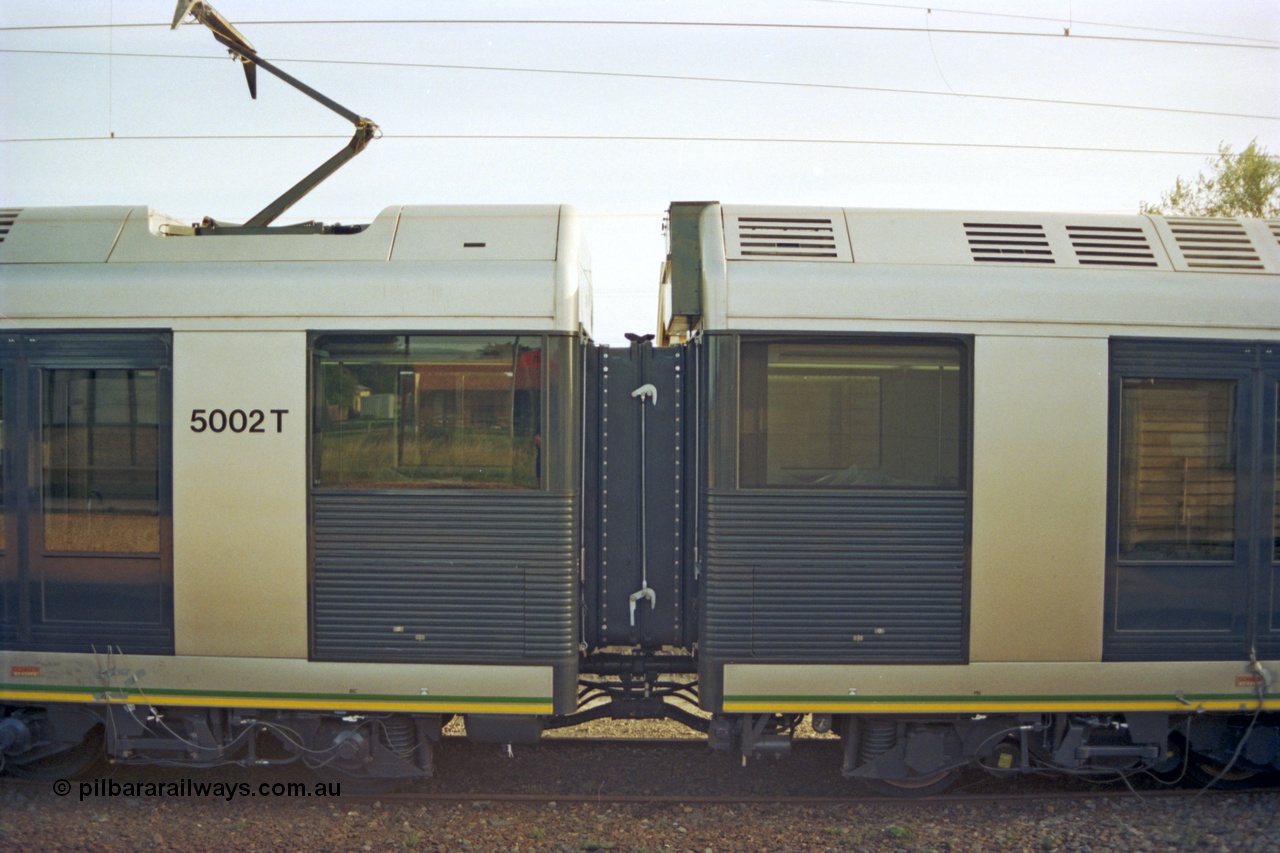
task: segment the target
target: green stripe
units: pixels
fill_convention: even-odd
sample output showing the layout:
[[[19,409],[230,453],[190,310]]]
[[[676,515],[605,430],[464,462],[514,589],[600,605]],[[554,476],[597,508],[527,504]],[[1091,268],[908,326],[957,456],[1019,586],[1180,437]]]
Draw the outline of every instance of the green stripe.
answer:
[[[1112,702],[1135,701],[1176,701],[1180,698],[1189,703],[1200,701],[1254,701],[1258,694],[1252,692],[1225,694],[1185,694],[1181,697],[1164,694],[1046,695],[984,695],[932,696],[909,695],[893,696],[797,695],[785,695],[725,694],[723,702],[844,702],[850,704],[873,703],[944,703],[979,702],[1010,703],[1070,701],[1075,702],[1099,701]],[[1266,697],[1280,697],[1280,693],[1266,693]]]
[[[20,692],[41,692],[86,693],[149,697],[165,696],[190,697],[271,699],[303,701],[330,701],[340,704],[358,700],[435,703],[444,702],[474,702],[496,704],[515,704],[544,703],[550,701],[552,697],[510,697],[395,694],[344,693],[340,694],[193,690],[150,688],[145,689],[116,687],[52,685],[25,683],[0,683],[0,690]]]

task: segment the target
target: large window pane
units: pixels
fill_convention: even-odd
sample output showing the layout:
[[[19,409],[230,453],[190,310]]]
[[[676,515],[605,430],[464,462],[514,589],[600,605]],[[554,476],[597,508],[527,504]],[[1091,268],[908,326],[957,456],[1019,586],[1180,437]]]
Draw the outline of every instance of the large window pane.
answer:
[[[158,553],[160,546],[159,507],[159,433],[156,370],[90,370],[64,369],[42,371],[42,421],[44,549],[50,551]]]
[[[807,341],[744,342],[741,351],[740,440],[740,485],[831,488],[926,487],[955,488],[961,486],[964,431],[961,400],[961,352],[958,346],[939,344],[862,344]]]
[[[537,336],[326,336],[316,341],[314,416],[317,433],[315,482],[322,486],[441,488],[538,488],[541,474],[541,409],[542,339]]]
[[[1119,557],[1148,560],[1231,560],[1234,552],[1236,470],[1235,447],[1235,382],[1220,380],[1126,378],[1121,391],[1121,472],[1119,494]]]

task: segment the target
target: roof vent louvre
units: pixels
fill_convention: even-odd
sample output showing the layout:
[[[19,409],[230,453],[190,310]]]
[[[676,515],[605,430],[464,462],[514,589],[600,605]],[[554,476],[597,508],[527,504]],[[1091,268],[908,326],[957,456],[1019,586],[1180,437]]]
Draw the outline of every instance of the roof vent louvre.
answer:
[[[1044,228],[1040,225],[1000,223],[977,223],[965,222],[964,228],[973,259],[977,262],[1026,263],[1051,264],[1055,263]]]
[[[784,217],[738,215],[730,236],[736,252],[732,256],[741,259],[790,259],[851,260],[842,234],[837,231],[837,224],[832,217]],[[838,225],[843,232],[843,222]]]
[[[0,209],[0,243],[3,243],[10,231],[21,211],[20,209]]]
[[[1249,236],[1240,223],[1230,218],[1166,218],[1178,247],[1189,269],[1214,269],[1265,270],[1264,265]]]
[[[1098,266],[1159,267],[1146,235],[1141,227],[1095,226],[1073,226],[1067,225],[1066,229],[1077,259],[1081,265]]]
[[[1280,245],[1280,220],[1266,220],[1268,226],[1278,245]]]

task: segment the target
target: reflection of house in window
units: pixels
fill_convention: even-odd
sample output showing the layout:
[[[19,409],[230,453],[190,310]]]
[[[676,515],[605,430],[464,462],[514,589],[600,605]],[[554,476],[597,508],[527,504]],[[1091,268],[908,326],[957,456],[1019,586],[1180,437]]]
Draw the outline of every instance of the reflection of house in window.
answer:
[[[454,337],[441,335],[352,340],[349,344],[338,336],[322,338],[316,349],[328,351],[319,364],[317,401],[324,401],[319,478],[322,484],[520,486],[536,486],[539,478],[538,455],[541,390],[541,340],[537,338]],[[339,409],[346,417],[333,416]]]

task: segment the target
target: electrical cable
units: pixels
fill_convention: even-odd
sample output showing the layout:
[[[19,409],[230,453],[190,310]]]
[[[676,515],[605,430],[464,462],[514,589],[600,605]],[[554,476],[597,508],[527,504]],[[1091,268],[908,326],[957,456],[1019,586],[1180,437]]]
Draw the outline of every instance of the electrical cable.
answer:
[[[383,139],[397,141],[522,141],[704,143],[731,143],[785,145],[856,145],[1040,151],[1178,156],[1215,156],[1218,152],[1204,151],[1087,146],[1041,145],[1009,143],[976,143],[824,138],[702,136],[555,134],[384,134]],[[345,139],[345,136],[329,134],[216,134],[194,135],[117,135],[111,136],[0,138],[0,144],[16,143],[151,141],[258,140]]]
[[[960,93],[936,90],[852,85],[847,84],[653,73],[598,71],[589,70],[434,63],[294,58],[274,58],[274,62],[304,64],[519,73],[683,82],[696,82],[859,92],[945,97],[1083,107],[1264,120],[1280,120],[1280,116],[1145,105],[987,94]],[[108,53],[100,51],[73,51],[0,48],[0,54],[64,55],[71,56],[112,56],[120,58],[169,59],[225,61],[225,57],[172,54],[137,53]]]
[[[864,7],[880,8],[910,11],[930,11],[977,17],[987,17],[1034,21],[1061,24],[1063,19],[1058,17],[978,11],[928,6],[903,5],[878,2],[866,2],[862,0],[804,0],[804,2],[815,2]],[[1083,20],[1070,20],[1070,27],[1077,25],[1204,37],[1205,38],[1237,39],[1275,44],[1280,43],[1270,39],[1164,28]]]
[[[492,26],[635,27],[703,28],[756,30],[915,33],[924,33],[926,28],[916,27],[834,24],[724,21],[609,20],[563,19],[329,19],[325,20],[275,20],[237,21],[238,26],[406,26],[410,25],[445,26],[453,25]],[[1078,41],[1092,41],[1270,51],[1280,50],[1280,44],[1245,44],[1185,39],[1165,39],[1096,35],[1067,35],[1056,33],[948,28],[932,30],[934,34],[991,37],[1072,39]],[[137,23],[133,24],[79,24],[0,27],[0,32],[21,32],[102,29],[112,27],[139,29],[143,28],[170,27],[168,23]]]

